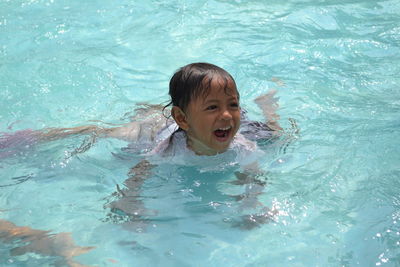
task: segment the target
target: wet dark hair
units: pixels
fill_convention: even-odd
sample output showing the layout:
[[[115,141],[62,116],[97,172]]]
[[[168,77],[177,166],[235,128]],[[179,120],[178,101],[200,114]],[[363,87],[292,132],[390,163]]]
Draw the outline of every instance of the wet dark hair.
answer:
[[[185,111],[191,100],[201,96],[206,97],[210,90],[213,79],[221,79],[220,84],[227,95],[231,94],[230,90],[235,90],[239,98],[239,95],[234,78],[225,70],[215,65],[208,63],[191,63],[177,70],[172,77],[169,84],[169,93],[171,100],[164,108],[164,109],[170,106],[176,106]],[[230,80],[236,86],[233,88],[228,87]]]

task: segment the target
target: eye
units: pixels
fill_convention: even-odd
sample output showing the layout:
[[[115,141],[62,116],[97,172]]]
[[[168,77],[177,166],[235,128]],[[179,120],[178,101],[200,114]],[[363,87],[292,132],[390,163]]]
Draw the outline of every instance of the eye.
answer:
[[[206,109],[207,110],[214,110],[218,107],[215,105],[209,105],[211,106],[207,106]]]
[[[229,105],[233,108],[239,108],[239,103],[237,102],[233,102]]]

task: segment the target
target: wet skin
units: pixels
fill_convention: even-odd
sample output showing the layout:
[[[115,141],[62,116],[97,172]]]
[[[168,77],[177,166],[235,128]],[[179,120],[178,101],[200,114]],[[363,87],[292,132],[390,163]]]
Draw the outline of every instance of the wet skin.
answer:
[[[185,122],[179,126],[187,132],[187,143],[189,148],[199,155],[213,155],[226,151],[238,130],[240,125],[240,114],[239,97],[235,85],[232,81],[228,81],[227,89],[224,89],[224,83],[219,79],[213,79],[211,83],[209,94],[204,97],[201,96],[191,100],[185,112]]]

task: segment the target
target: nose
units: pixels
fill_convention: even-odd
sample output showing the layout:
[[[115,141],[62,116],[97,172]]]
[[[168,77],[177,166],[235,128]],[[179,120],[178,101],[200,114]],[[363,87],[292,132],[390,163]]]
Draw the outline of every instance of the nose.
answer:
[[[232,119],[232,115],[229,110],[226,109],[222,111],[221,115],[221,119],[224,120],[230,120]]]

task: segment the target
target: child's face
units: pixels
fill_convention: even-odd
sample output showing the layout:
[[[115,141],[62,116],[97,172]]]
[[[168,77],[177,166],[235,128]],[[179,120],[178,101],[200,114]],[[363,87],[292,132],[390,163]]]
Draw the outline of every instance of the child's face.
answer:
[[[196,154],[203,155],[212,155],[226,151],[239,128],[240,124],[240,112],[239,99],[235,85],[232,80],[228,82],[226,91],[220,79],[213,79],[211,85],[209,94],[205,97],[200,96],[192,100],[189,104],[185,113],[186,117],[187,127],[186,131],[188,138],[188,145]]]

